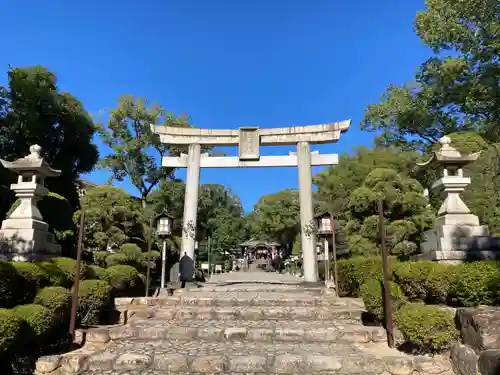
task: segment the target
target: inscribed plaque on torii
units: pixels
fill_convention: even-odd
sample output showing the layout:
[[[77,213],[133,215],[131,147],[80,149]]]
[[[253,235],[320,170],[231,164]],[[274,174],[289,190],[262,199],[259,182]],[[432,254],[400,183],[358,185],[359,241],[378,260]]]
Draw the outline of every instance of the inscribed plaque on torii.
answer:
[[[239,129],[239,160],[260,160],[260,141],[259,128],[255,127],[245,127]]]

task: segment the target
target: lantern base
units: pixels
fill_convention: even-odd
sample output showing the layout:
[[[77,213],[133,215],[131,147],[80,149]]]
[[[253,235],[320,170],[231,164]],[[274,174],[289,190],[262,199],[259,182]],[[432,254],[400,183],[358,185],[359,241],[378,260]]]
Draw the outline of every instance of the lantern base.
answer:
[[[54,243],[54,235],[48,231],[36,228],[9,228],[0,230],[0,259],[11,261],[33,261],[50,259],[61,255],[61,246]]]

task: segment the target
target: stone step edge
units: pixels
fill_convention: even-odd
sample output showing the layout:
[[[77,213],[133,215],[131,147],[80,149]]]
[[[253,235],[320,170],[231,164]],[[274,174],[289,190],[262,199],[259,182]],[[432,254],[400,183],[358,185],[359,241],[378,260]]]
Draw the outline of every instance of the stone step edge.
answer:
[[[215,287],[205,286],[200,288],[186,289],[174,289],[174,294],[196,293],[219,292],[223,293],[232,292],[260,292],[279,293],[288,292],[292,293],[303,292],[313,292],[319,295],[324,292],[326,288],[324,286],[320,287],[301,287],[291,286],[282,288],[278,287],[248,287],[244,288],[232,287]]]
[[[152,326],[146,327],[130,326],[112,327],[105,333],[88,337],[86,342],[91,342],[97,338],[100,342],[115,341],[123,339],[152,340],[198,340],[219,342],[230,341],[271,342],[299,342],[322,343],[357,343],[362,344],[387,342],[387,335],[385,329],[381,327],[372,327],[352,325],[347,325],[343,327],[320,327],[307,330],[303,329],[276,328],[218,327],[164,327]]]
[[[292,307],[334,307],[357,308],[365,308],[361,299],[335,298],[322,297],[294,298],[283,298],[279,299],[265,298],[248,298],[250,299],[240,298],[208,297],[186,296],[169,296],[167,297],[126,297],[114,298],[115,306],[118,307],[133,305],[154,306],[229,306],[237,305],[240,306],[264,306],[275,303]]]
[[[251,321],[267,319],[270,320],[326,321],[336,319],[346,323],[352,321],[357,323],[361,322],[361,318],[364,310],[360,309],[311,309],[307,310],[275,308],[271,310],[267,309],[249,308],[229,308],[209,309],[205,308],[199,309],[163,309],[151,307],[139,309],[119,309],[119,324],[125,324],[134,320],[156,318],[160,318],[168,320],[206,320],[229,321],[241,320],[244,321]]]
[[[309,355],[298,355],[290,354],[265,357],[253,355],[239,356],[203,356],[191,357],[178,353],[156,356],[150,354],[124,353],[120,355],[102,351],[102,348],[82,349],[61,355],[56,355],[40,357],[36,364],[35,375],[59,375],[80,374],[85,371],[118,371],[122,370],[137,371],[152,369],[172,373],[196,373],[200,374],[229,373],[312,374],[330,372],[337,372],[357,374],[378,374],[387,373],[393,375],[408,374],[431,375],[446,375],[453,374],[450,362],[441,358],[401,356],[387,356],[378,358],[370,354],[351,354],[343,356]]]

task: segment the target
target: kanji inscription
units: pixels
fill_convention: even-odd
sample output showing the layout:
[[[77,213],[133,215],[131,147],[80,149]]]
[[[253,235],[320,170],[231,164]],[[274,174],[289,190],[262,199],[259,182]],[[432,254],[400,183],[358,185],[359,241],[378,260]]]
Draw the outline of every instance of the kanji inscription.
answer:
[[[240,131],[239,150],[239,160],[260,160],[260,154],[259,150],[260,146],[260,142],[259,129],[255,127],[249,127],[245,128],[240,128],[239,133]]]

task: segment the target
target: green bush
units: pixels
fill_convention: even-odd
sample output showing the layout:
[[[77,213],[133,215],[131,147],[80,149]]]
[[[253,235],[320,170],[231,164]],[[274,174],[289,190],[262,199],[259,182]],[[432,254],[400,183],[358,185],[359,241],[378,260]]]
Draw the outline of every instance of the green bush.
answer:
[[[6,308],[13,307],[25,298],[24,293],[25,292],[22,287],[25,283],[12,264],[8,262],[0,260],[0,308]]]
[[[111,304],[110,287],[106,281],[98,280],[83,280],[79,285],[78,293],[79,295],[79,304],[77,314],[77,319],[79,323],[86,325],[99,324],[102,314],[112,306]]]
[[[435,306],[428,305],[417,303],[408,303],[400,308],[395,316],[396,324],[403,334],[407,344],[414,348],[417,353],[432,352],[438,352],[448,348],[450,343],[457,335],[453,317],[451,313]]]
[[[39,290],[34,300],[34,303],[45,307],[49,309],[52,313],[55,322],[64,322],[69,316],[70,311],[71,307],[72,296],[71,291],[63,287],[47,287]]]
[[[49,281],[49,285],[54,286],[61,286],[69,288],[73,284],[73,280],[69,278],[67,273],[66,273],[56,264],[52,261],[42,261],[36,263],[38,267],[42,269],[42,270],[47,276]]]
[[[65,275],[68,280],[71,280],[71,284],[68,287],[72,285],[76,276],[77,262],[75,259],[62,257],[58,257],[53,259],[52,261]],[[88,271],[87,265],[81,261],[80,266],[80,279],[86,278]],[[63,286],[65,285],[60,285]]]
[[[115,253],[113,254],[108,254],[107,258],[106,259],[106,267],[111,267],[119,265],[127,265],[128,261],[127,257],[123,254]]]
[[[106,270],[107,274],[107,279],[112,290],[113,297],[133,297],[142,295],[144,292],[145,285],[137,269],[127,265],[117,265],[111,267]]]
[[[366,310],[379,320],[382,320],[384,316],[384,300],[382,283],[380,279],[371,279],[366,281],[361,285],[360,289],[362,297]],[[393,282],[389,282],[392,311],[397,311],[406,301],[404,294],[399,285]]]
[[[107,267],[106,259],[110,254],[110,252],[106,251],[98,251],[93,253],[93,261],[97,266],[105,268],[106,267]]]
[[[448,297],[450,290],[456,279],[456,266],[452,265],[442,264],[430,261],[413,261],[398,263],[394,268],[393,273],[394,279],[401,287],[407,297],[411,300],[419,300],[434,304],[443,304],[447,302]]]
[[[359,297],[360,293],[360,287],[365,280],[374,279],[382,279],[383,275],[382,260],[378,255],[377,257],[359,257],[342,260],[337,261],[339,291],[340,295],[355,297]],[[391,258],[390,263],[390,267],[394,262]],[[331,268],[333,269],[333,264],[331,264]]]
[[[450,293],[452,298],[452,303],[456,305],[469,307],[481,305],[491,305],[496,302],[497,296],[498,283],[500,274],[500,263],[492,261],[479,261],[477,262],[464,263],[457,266],[456,272],[458,276],[451,287]]]
[[[43,306],[35,304],[28,304],[24,305],[18,305],[11,310],[19,317],[28,324],[35,343],[41,344],[48,335],[53,327],[52,312],[47,308]],[[26,341],[31,341],[29,336]]]
[[[106,280],[107,275],[106,270],[107,269],[94,265],[89,265],[88,268],[87,279]]]
[[[21,342],[24,330],[23,328],[25,324],[23,320],[11,310],[0,308],[0,359],[6,354],[17,347]]]
[[[18,299],[17,304],[31,303],[36,294],[38,289],[48,284],[49,281],[47,276],[42,269],[39,268],[36,264],[28,262],[11,262],[12,265],[16,270],[21,279],[19,283],[16,286],[16,290],[20,298]]]

